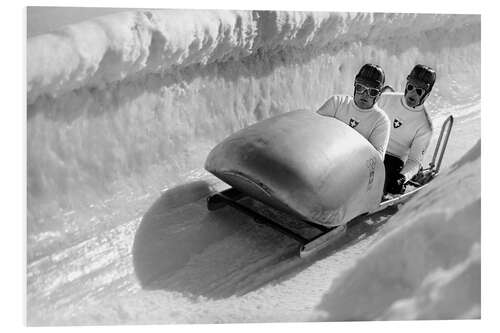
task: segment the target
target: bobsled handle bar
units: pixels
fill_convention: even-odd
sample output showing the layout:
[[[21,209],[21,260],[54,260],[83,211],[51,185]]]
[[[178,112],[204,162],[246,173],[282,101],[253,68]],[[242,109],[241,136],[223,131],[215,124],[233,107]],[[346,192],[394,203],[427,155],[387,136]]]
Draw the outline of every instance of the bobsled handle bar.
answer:
[[[453,124],[454,119],[451,114],[444,122],[438,139],[431,163],[430,163],[429,167],[435,175],[439,172],[444,155],[448,142]],[[437,164],[435,163],[437,158]],[[444,142],[443,140],[444,137]]]
[[[427,183],[435,177],[439,172],[444,155],[448,142],[453,124],[453,116],[450,115],[443,123],[441,131],[434,151],[432,160],[427,168],[421,170],[410,180],[407,183],[415,187],[419,187]]]

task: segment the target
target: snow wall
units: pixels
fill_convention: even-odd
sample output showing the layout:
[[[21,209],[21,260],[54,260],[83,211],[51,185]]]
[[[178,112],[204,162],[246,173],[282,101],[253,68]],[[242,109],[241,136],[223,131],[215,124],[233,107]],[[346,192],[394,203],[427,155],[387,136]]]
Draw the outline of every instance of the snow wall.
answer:
[[[207,153],[215,144],[236,130],[270,116],[300,108],[315,110],[333,93],[352,93],[353,77],[365,62],[377,63],[385,69],[387,82],[397,89],[401,88],[407,74],[417,62],[435,67],[440,76],[430,98],[431,112],[480,95],[480,15],[458,15],[248,11],[138,10],[109,15],[65,27],[27,40],[27,157],[28,235],[42,230],[68,212],[85,211],[99,202],[107,202],[118,196],[141,196],[181,182],[191,170],[202,167]]]
[[[481,228],[481,186],[478,172],[481,168],[480,140],[471,150],[407,204],[391,219],[368,251],[357,261],[356,265],[334,281],[329,292],[325,294],[317,308],[318,313],[314,320],[327,321],[358,320],[416,320],[472,319],[481,317],[481,260],[480,256]]]

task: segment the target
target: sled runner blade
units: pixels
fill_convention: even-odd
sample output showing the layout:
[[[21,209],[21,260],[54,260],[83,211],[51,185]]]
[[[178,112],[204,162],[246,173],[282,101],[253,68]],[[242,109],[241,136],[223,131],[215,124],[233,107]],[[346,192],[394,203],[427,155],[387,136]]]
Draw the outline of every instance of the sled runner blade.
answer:
[[[224,205],[228,205],[234,208],[248,216],[252,218],[256,223],[260,224],[264,224],[289,237],[294,239],[300,243],[303,244],[307,243],[309,240],[294,232],[284,227],[278,223],[261,214],[246,206],[242,204],[237,202],[231,198],[225,195],[221,192],[213,195],[212,198],[219,203],[220,201]]]
[[[381,202],[377,208],[369,213],[370,214],[383,210],[390,206],[392,206],[406,202],[408,200],[415,195],[419,191],[427,186],[427,184],[425,184],[411,191],[387,200]]]
[[[331,230],[321,234],[311,240],[307,243],[301,246],[299,253],[300,257],[304,258],[322,249],[331,244],[345,234],[347,228],[346,224],[332,228]]]
[[[238,202],[220,192],[211,196],[210,200],[218,205],[226,206],[231,206],[246,215],[252,218],[256,223],[265,225],[291,238],[300,243],[299,253],[300,257],[306,257],[330,244],[344,234],[346,229],[346,225],[339,226],[331,228],[326,227],[307,221],[301,221],[304,223],[316,228],[321,232],[316,236],[310,239],[304,237],[296,232],[265,216],[241,203]]]

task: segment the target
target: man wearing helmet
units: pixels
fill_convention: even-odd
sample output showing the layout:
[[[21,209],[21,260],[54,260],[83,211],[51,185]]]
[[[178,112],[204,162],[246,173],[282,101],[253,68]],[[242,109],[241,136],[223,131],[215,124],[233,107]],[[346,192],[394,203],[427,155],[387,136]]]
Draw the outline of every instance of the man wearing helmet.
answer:
[[[417,64],[408,75],[404,93],[384,93],[380,98],[378,104],[388,115],[392,128],[389,142],[384,161],[386,172],[385,193],[399,194],[405,191],[405,183],[418,173],[426,150],[429,144],[432,134],[432,124],[424,104],[431,91],[436,79],[436,72],[428,66]]]
[[[317,111],[320,115],[335,117],[353,128],[367,139],[375,147],[383,160],[388,143],[390,131],[390,124],[388,116],[375,104],[384,88],[385,74],[380,66],[372,64],[365,64],[356,75],[354,85],[354,96],[340,95],[334,95],[323,104]]]

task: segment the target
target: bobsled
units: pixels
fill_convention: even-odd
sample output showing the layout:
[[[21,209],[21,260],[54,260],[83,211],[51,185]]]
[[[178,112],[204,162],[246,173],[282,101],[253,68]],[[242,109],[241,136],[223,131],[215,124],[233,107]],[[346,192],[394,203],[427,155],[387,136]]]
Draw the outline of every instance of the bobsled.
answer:
[[[205,162],[205,169],[229,185],[230,189],[211,195],[207,200],[208,210],[216,210],[228,205],[281,232],[301,242],[300,255],[304,256],[325,246],[345,232],[347,223],[360,215],[369,214],[406,200],[427,183],[437,174],[448,139],[453,119],[448,120],[447,133],[439,160],[439,165],[436,169],[436,151],[430,167],[420,173],[421,182],[413,181],[414,190],[397,197],[382,201],[385,178],[385,168],[380,155],[368,141],[354,129],[339,120],[307,110],[297,110],[269,118],[240,130],[226,138],[212,149]],[[246,196],[272,208],[285,213],[320,230],[319,234],[311,239],[306,238],[277,221],[271,219],[241,202]],[[439,139],[440,144],[443,135],[443,131]]]

